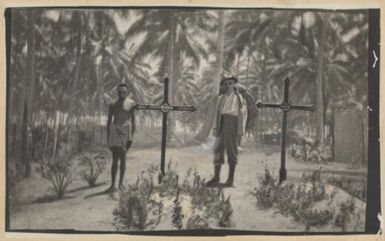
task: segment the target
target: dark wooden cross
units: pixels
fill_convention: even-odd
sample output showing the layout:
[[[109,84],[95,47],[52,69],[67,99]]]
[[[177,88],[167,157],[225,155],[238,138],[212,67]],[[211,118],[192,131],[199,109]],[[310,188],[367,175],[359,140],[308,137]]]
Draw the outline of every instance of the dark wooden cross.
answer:
[[[138,104],[136,105],[136,109],[141,110],[160,110],[162,113],[162,132],[161,155],[161,167],[160,165],[161,172],[159,176],[159,184],[162,180],[162,178],[165,174],[165,160],[167,136],[167,120],[168,112],[173,111],[194,111],[197,109],[193,106],[176,106],[170,105],[168,101],[168,97],[169,79],[165,78],[163,82],[164,84],[164,90],[163,101],[160,105],[142,104]]]
[[[316,107],[312,106],[307,106],[291,105],[288,100],[289,98],[289,78],[285,78],[284,81],[285,84],[284,89],[284,99],[282,103],[280,104],[273,104],[257,103],[257,107],[260,108],[280,108],[282,112],[283,116],[282,122],[281,147],[281,165],[279,173],[279,181],[280,183],[287,179],[287,173],[285,165],[285,156],[286,140],[287,118],[287,112],[291,110],[299,110],[314,111]]]

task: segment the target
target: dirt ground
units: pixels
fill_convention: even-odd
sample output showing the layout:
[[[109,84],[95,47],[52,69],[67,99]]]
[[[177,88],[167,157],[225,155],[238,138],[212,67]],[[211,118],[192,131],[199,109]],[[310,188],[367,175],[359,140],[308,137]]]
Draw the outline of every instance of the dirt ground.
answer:
[[[32,177],[24,180],[18,185],[17,189],[19,205],[11,210],[10,221],[11,230],[22,229],[40,230],[53,229],[66,229],[96,231],[117,231],[113,224],[113,210],[117,205],[119,192],[109,195],[100,193],[108,187],[110,178],[109,173],[110,159],[107,168],[102,174],[98,182],[100,183],[97,187],[91,188],[80,178],[71,184],[65,198],[61,200],[53,201],[44,200],[44,196],[48,195],[49,183],[40,177],[37,173],[33,173]],[[301,232],[305,230],[305,226],[297,223],[290,217],[285,217],[278,213],[274,209],[262,210],[256,206],[256,199],[250,193],[257,185],[257,173],[262,173],[265,164],[274,172],[278,174],[280,155],[278,147],[250,148],[249,147],[239,153],[239,163],[236,168],[235,181],[235,187],[225,189],[225,195],[230,195],[233,209],[233,229],[261,231],[297,231]],[[181,175],[181,180],[189,168],[195,168],[203,178],[209,179],[212,175],[212,155],[210,149],[205,145],[182,148],[167,148],[167,160],[171,159],[174,167]],[[147,149],[133,148],[127,153],[127,162],[126,183],[133,183],[139,173],[151,165],[158,165],[160,161],[160,148],[155,147]],[[319,169],[320,165],[300,163],[294,161],[289,158],[287,162],[288,180],[300,178],[303,172]],[[344,164],[330,163],[322,167],[324,171],[354,172]],[[357,199],[357,204],[365,217],[365,203]],[[222,168],[221,179],[226,181],[227,175],[227,164]],[[350,196],[340,189],[339,194],[341,201],[346,199]],[[157,229],[169,229],[170,227],[161,223]],[[325,231],[339,231],[327,226]]]

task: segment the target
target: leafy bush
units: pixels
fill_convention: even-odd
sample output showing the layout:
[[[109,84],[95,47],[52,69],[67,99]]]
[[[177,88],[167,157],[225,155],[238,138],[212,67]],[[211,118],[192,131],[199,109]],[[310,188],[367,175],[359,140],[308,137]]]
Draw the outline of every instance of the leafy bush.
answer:
[[[323,163],[325,164],[331,161],[332,161],[332,154],[330,146],[332,144],[328,143],[320,144],[317,142],[312,142],[308,140],[305,139],[307,138],[298,138],[295,143],[291,145],[291,156],[298,161],[305,162],[319,163]]]
[[[347,201],[340,204],[338,212],[335,219],[335,226],[341,228],[342,231],[346,231],[348,223],[351,221],[355,208],[354,198],[353,197],[347,200]]]
[[[259,177],[259,187],[255,189],[254,195],[257,199],[257,205],[264,209],[274,207],[282,214],[285,216],[291,215],[296,221],[306,224],[307,231],[312,226],[318,226],[327,224],[333,218],[332,211],[328,209],[322,210],[313,209],[313,205],[318,202],[325,199],[325,186],[321,179],[321,170],[317,170],[310,174],[303,174],[301,181],[297,184],[293,183],[283,182],[280,186],[276,179],[272,176],[270,171],[265,167],[264,175]]]
[[[192,185],[189,185],[185,178],[184,186],[184,190],[191,198],[191,203],[193,210],[197,213],[201,212],[202,214],[191,217],[190,225],[195,226],[207,226],[211,226],[208,224],[212,223],[216,226],[223,227],[231,227],[231,219],[233,211],[230,201],[230,197],[225,198],[224,194],[223,189],[207,188],[204,181],[195,170],[193,173],[193,181]],[[206,220],[203,223],[201,219]],[[194,225],[198,223],[200,225]]]
[[[256,193],[252,193],[257,197],[258,206],[259,206],[265,209],[272,207],[276,197],[275,198],[275,193],[278,187],[278,183],[277,181],[272,175],[269,169],[265,167],[264,171],[264,175],[258,177],[259,185],[259,187],[254,189]]]
[[[80,157],[81,165],[86,167],[86,170],[81,171],[81,177],[87,182],[90,187],[95,187],[96,185],[97,180],[102,172],[104,171],[106,167],[106,163],[105,158],[104,156],[98,153],[94,154],[90,153],[88,154],[84,154],[84,155]]]
[[[345,177],[341,176],[343,177],[330,177],[328,180],[329,183],[338,187],[344,190],[350,194],[351,195],[363,201],[366,201],[367,183],[365,178],[361,178],[361,179]]]
[[[177,228],[178,229],[182,229],[183,225],[182,218],[183,220],[184,216],[182,213],[182,208],[180,204],[179,197],[179,189],[178,189],[176,198],[174,201],[174,205],[172,218],[172,222],[173,226]]]
[[[204,181],[196,171],[188,170],[186,177],[181,186],[178,182],[179,178],[175,171],[171,168],[171,163],[169,163],[166,174],[161,184],[155,186],[153,180],[158,171],[156,167],[152,166],[147,170],[142,172],[133,185],[129,185],[126,191],[120,193],[119,205],[114,211],[115,220],[114,225],[120,230],[128,230],[133,229],[140,230],[151,229],[155,227],[159,224],[161,217],[169,217],[163,214],[163,203],[168,203],[172,198],[172,204],[168,210],[172,211],[170,222],[176,229],[181,229],[185,227],[188,229],[199,229],[215,227],[230,227],[233,210],[230,201],[230,197],[225,197],[222,189],[207,188]],[[191,213],[184,214],[183,209],[181,204],[182,196],[191,202]]]
[[[226,198],[225,197],[223,191],[221,191],[220,194],[220,198],[214,202],[212,206],[212,210],[214,214],[217,214],[218,226],[221,227],[231,227],[232,224],[231,219],[233,212],[233,210],[230,201],[230,196]]]
[[[55,158],[48,160],[43,160],[38,167],[37,170],[43,178],[49,180],[51,184],[50,191],[52,191],[55,196],[60,199],[64,197],[68,187],[75,179],[75,171],[71,167],[71,163],[72,155],[67,146],[63,146],[58,152]]]
[[[200,214],[196,214],[193,212],[191,216],[188,218],[186,226],[187,229],[208,229],[209,227],[209,225],[206,219]]]
[[[165,174],[162,178],[162,181],[158,187],[159,192],[161,196],[165,196],[174,197],[177,193],[179,178],[179,176],[171,167],[172,164],[171,159],[167,165],[167,168]]]
[[[151,169],[146,172],[142,172],[133,185],[129,185],[125,191],[120,193],[119,202],[118,207],[114,209],[113,213],[114,217],[114,224],[118,230],[142,230],[155,228],[159,223],[161,219],[163,209],[163,205],[162,201],[157,201],[156,196],[154,192],[153,173]]]

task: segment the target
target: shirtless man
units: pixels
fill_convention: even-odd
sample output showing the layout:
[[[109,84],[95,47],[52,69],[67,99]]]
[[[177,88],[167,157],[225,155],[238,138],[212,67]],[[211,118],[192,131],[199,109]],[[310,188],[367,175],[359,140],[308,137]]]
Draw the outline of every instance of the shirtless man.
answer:
[[[115,182],[118,166],[118,161],[120,163],[119,189],[123,190],[123,181],[125,172],[126,164],[126,154],[132,143],[133,137],[135,130],[135,119],[134,112],[135,102],[127,96],[128,94],[128,86],[125,84],[119,84],[117,87],[118,100],[109,106],[108,115],[107,127],[107,131],[108,145],[112,153],[111,180],[111,186],[105,192],[115,192]]]

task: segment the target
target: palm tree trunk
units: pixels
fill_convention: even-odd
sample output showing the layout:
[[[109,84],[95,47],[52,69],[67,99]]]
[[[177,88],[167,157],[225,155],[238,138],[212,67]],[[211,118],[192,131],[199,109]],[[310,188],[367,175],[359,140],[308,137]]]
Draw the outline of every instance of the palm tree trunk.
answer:
[[[170,10],[171,21],[170,28],[170,39],[168,49],[168,76],[170,77],[169,86],[169,95],[168,102],[173,106],[174,102],[176,91],[177,72],[178,70],[179,61],[177,61],[176,40],[176,31],[177,26],[176,21],[175,10]],[[172,138],[176,123],[175,122],[175,116],[173,113],[169,113],[168,116],[167,140],[170,140]]]
[[[256,137],[255,135],[256,141],[263,141],[263,131],[264,127],[263,126],[264,122],[261,117],[262,117],[261,112],[264,110],[262,109],[257,108],[256,127]],[[264,89],[267,89],[265,88],[266,80],[266,66],[267,56],[266,58],[267,52],[267,48],[265,43],[264,41],[262,45],[263,51],[263,57],[262,74],[261,85],[264,84]],[[260,100],[263,101],[262,98],[262,86],[260,86],[258,89],[258,95]]]
[[[236,76],[238,76],[240,71],[240,66],[241,54],[238,54],[237,62],[236,67]]]
[[[249,73],[250,61],[251,55],[251,51],[249,48],[247,59],[246,75],[246,83],[248,80]]]
[[[333,98],[331,114],[331,119],[330,128],[331,138],[332,144],[331,142],[332,161],[335,161],[335,121],[336,103],[335,98]]]
[[[224,14],[224,10],[218,10],[218,28],[217,43],[218,43],[216,55],[216,67],[217,71],[214,80],[212,92],[212,96],[209,103],[208,112],[209,113],[206,117],[202,127],[198,134],[195,137],[195,139],[201,142],[206,140],[210,133],[214,120],[214,115],[216,107],[217,94],[219,91],[219,85],[222,73],[223,60],[224,44],[225,31]]]
[[[74,114],[74,111],[75,93],[76,92],[80,76],[80,66],[82,59],[81,49],[82,43],[82,17],[80,12],[75,12],[74,15],[78,23],[77,35],[76,42],[76,59],[74,75],[72,86],[71,90],[69,94],[70,95],[69,100],[68,116],[68,120],[71,120]],[[74,138],[74,133],[72,128],[71,127],[71,121],[69,121],[69,127],[67,130],[67,139],[69,143],[73,143],[72,141]]]
[[[35,73],[35,59],[34,55],[35,35],[34,26],[35,18],[33,9],[28,12],[28,35],[27,44],[28,48],[27,57],[27,68],[25,81],[23,117],[22,132],[21,156],[24,167],[24,177],[29,177],[31,174],[31,168],[30,157],[28,152],[29,148],[29,130],[31,126],[33,102]]]
[[[54,117],[54,135],[53,137],[54,139],[52,153],[52,158],[53,160],[56,156],[58,140],[59,133],[60,119],[60,112],[58,111],[56,111]]]
[[[325,114],[324,97],[324,59],[325,61],[324,54],[325,50],[328,31],[327,25],[324,13],[320,13],[321,18],[323,22],[321,32],[321,37],[318,52],[318,57],[317,64],[318,62],[317,75],[317,103],[316,101],[317,107],[317,138],[320,144],[324,144],[325,132],[325,117],[324,112]]]
[[[361,129],[361,142],[362,154],[361,165],[363,165],[365,161],[365,133],[364,129],[365,131],[364,117],[362,113],[359,114],[360,119]]]

